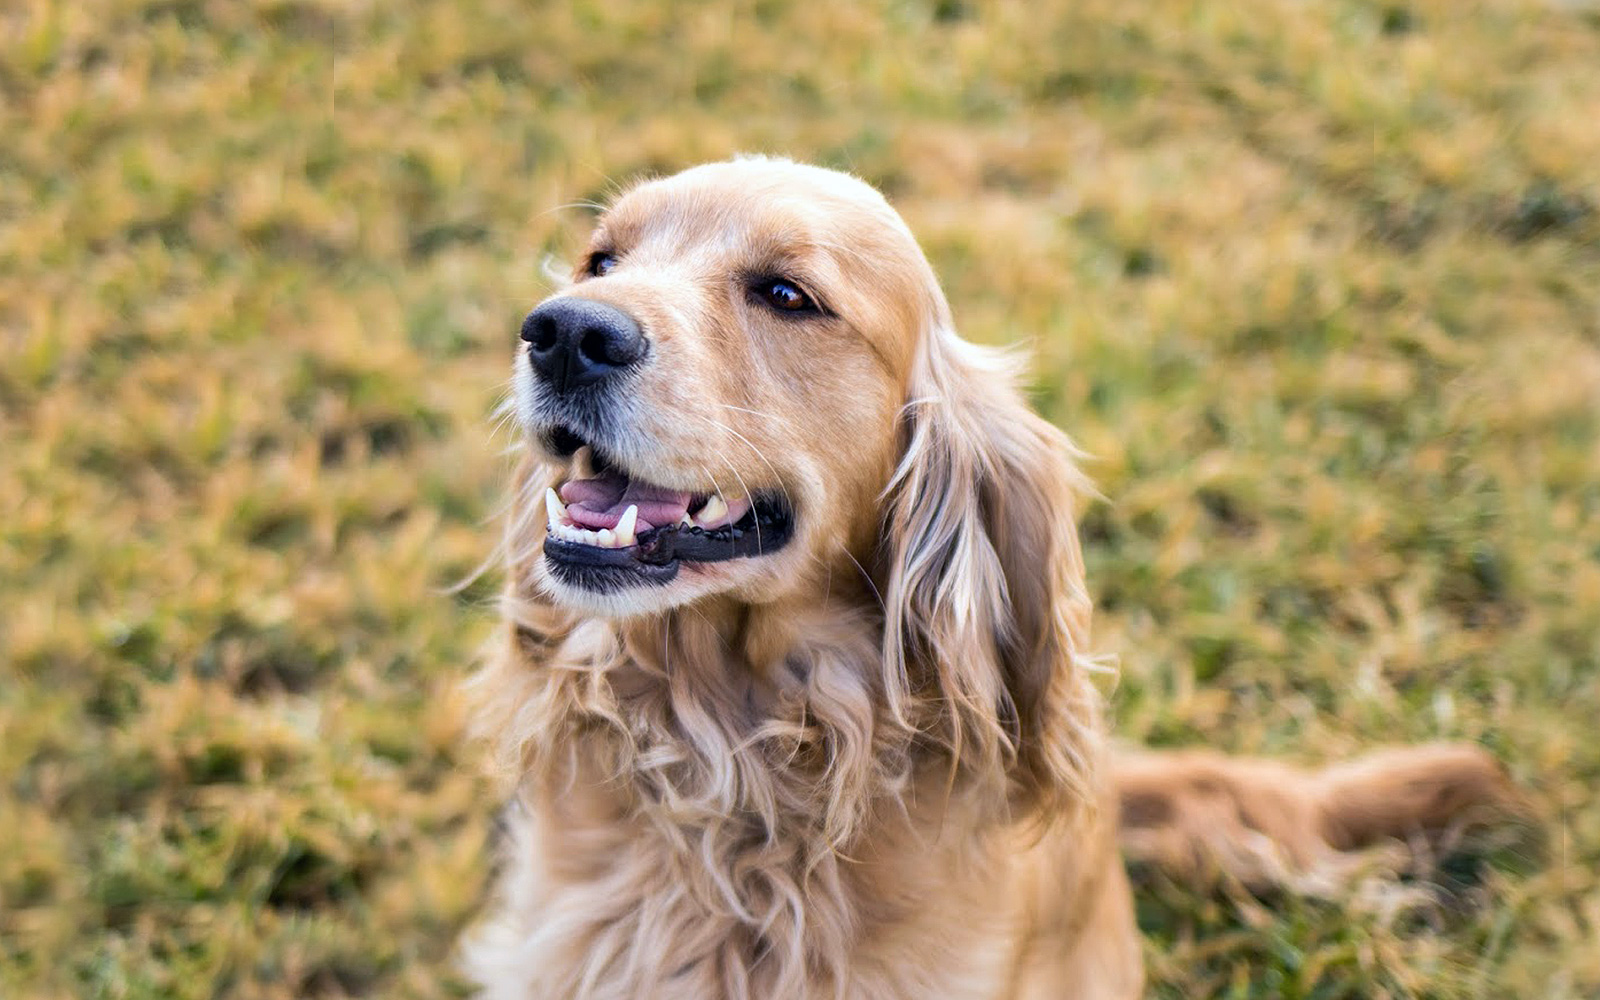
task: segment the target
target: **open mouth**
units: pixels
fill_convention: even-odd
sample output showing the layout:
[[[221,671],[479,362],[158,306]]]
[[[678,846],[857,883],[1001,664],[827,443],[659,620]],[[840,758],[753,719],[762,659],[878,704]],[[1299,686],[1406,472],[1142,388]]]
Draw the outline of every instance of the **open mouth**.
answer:
[[[714,490],[700,493],[663,488],[621,469],[598,450],[590,446],[587,463],[594,475],[571,479],[546,492],[548,525],[544,551],[551,573],[564,584],[602,592],[643,584],[664,584],[674,579],[684,563],[708,563],[769,554],[783,546],[791,537],[792,513],[780,497],[759,491],[747,496],[726,496]]]

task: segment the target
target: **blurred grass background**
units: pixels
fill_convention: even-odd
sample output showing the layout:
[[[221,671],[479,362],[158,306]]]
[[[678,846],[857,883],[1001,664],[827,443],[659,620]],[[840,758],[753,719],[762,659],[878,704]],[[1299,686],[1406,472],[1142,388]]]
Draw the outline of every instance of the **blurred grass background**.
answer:
[[[1085,514],[1101,646],[1122,658],[1115,717],[1126,738],[1325,761],[1388,742],[1454,738],[1490,746],[1535,793],[1550,834],[1550,862],[1529,874],[1490,874],[1486,905],[1419,918],[1290,899],[1266,909],[1202,899],[1144,901],[1156,997],[1600,997],[1600,8],[1576,1],[964,2],[960,0],[722,0],[700,3],[329,0],[11,0],[0,13],[0,997],[456,996],[452,942],[481,899],[495,791],[481,779],[454,691],[488,625],[492,577],[456,597],[443,592],[488,553],[507,435],[490,429],[521,315],[545,292],[540,259],[573,250],[600,200],[620,181],[746,150],[779,152],[853,170],[887,191],[926,243],[970,338],[1035,345],[1038,402],[1098,456],[1091,470],[1110,499]]]

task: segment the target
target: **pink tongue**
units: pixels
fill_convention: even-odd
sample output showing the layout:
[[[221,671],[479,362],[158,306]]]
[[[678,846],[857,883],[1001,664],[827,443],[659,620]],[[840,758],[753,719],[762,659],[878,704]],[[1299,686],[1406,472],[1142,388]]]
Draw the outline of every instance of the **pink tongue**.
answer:
[[[630,505],[638,505],[637,532],[665,525],[677,524],[687,512],[691,493],[674,491],[629,480],[613,472],[593,479],[568,481],[558,491],[573,522],[591,530],[614,528]]]

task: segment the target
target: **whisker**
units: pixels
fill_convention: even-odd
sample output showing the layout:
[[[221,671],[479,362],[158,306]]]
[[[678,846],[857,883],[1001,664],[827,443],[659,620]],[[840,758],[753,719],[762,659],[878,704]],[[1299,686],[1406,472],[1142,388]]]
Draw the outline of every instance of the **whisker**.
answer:
[[[752,510],[754,509],[754,496],[748,485],[744,480],[738,469],[729,463],[728,467],[739,481],[745,495],[750,498]],[[762,547],[759,521],[759,517],[756,522],[756,527],[757,547],[759,551]]]
[[[767,467],[772,474],[777,485],[791,511],[794,507],[793,500],[776,468],[758,447],[747,438],[731,427],[703,414],[692,414],[698,418],[703,420],[737,438],[749,448]],[[748,495],[753,497],[738,470],[729,463],[729,467],[740,480],[742,486]],[[763,548],[758,518],[756,525],[757,542],[758,548]]]
[[[692,414],[698,418],[703,420],[737,438],[749,448],[767,467],[772,474],[777,487],[783,494],[785,500],[793,509],[793,500],[783,483],[782,478],[773,464],[758,447],[733,428],[714,419],[701,414]]]
[[[717,495],[726,499],[723,491],[715,477],[704,464],[696,463],[711,482]]]
[[[491,427],[490,434],[491,440],[501,435],[506,429],[507,425],[517,418],[515,391],[509,380],[502,391],[500,400],[491,412]]]
[[[724,492],[715,478],[704,465],[700,465],[701,469],[712,482],[717,494],[725,499]],[[747,496],[752,496],[752,510],[754,506],[753,496],[750,492],[749,488],[742,478],[737,469],[730,464],[729,468],[740,481],[741,486],[745,491]],[[757,518],[756,527],[756,533],[758,549],[762,547],[759,523]]]
[[[730,404],[722,404],[725,409],[727,409],[758,416],[773,420],[782,420],[777,415],[743,407],[734,406]]]
[[[739,481],[746,495],[752,497],[752,509],[754,504],[753,495],[749,489],[748,485],[743,479],[737,469],[730,463],[726,463],[726,459],[724,455],[724,461],[727,466],[734,474]],[[726,499],[720,486],[715,479],[706,468],[702,464],[701,468],[712,481],[715,488],[719,496],[723,496],[724,502]],[[761,539],[758,518],[756,526],[756,533],[758,550],[761,546]]]
[[[562,211],[578,208],[582,208],[604,213],[606,205],[590,200],[579,200],[555,206],[537,214],[534,218],[539,218]]]
[[[841,550],[851,562],[855,565],[874,595],[880,608],[886,611],[886,605],[883,598],[871,576],[862,564],[849,552],[848,548],[841,546]]]

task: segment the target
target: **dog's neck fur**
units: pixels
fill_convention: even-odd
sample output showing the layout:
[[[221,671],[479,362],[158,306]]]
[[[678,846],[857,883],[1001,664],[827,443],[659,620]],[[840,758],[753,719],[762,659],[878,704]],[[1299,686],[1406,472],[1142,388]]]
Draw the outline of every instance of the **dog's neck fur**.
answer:
[[[868,595],[837,596],[809,607],[716,601],[636,620],[585,619],[514,585],[507,602],[508,640],[479,683],[493,698],[482,719],[505,766],[520,776],[520,796],[532,815],[517,854],[560,861],[524,870],[509,891],[527,895],[508,911],[540,915],[537,925],[520,928],[530,965],[548,995],[646,996],[663,989],[686,996],[810,996],[821,982],[843,990],[851,952],[884,921],[881,864],[869,874],[853,862],[898,849],[905,857],[962,844],[977,865],[983,827],[1004,826],[1008,794],[1004,779],[964,774],[929,753],[916,719],[890,718],[879,685],[882,625]],[[873,892],[856,891],[865,877],[878,881]],[[915,907],[914,894],[903,894],[899,905]]]

